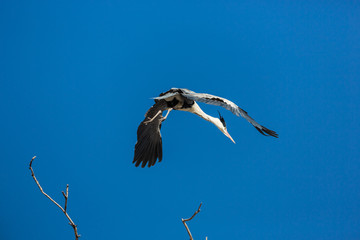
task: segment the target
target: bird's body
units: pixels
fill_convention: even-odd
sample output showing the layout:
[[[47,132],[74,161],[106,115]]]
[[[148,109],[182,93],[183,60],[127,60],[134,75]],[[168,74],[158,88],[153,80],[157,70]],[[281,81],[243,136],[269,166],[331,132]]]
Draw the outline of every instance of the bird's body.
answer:
[[[232,141],[235,142],[227,131],[225,121],[221,116],[218,118],[213,117],[203,112],[196,102],[197,101],[219,106],[221,106],[231,111],[238,116],[240,115],[253,125],[261,134],[268,136],[278,137],[277,133],[262,126],[250,117],[245,111],[229,100],[209,94],[200,93],[196,93],[190,90],[182,88],[172,88],[166,92],[162,93],[154,99],[156,103],[149,109],[145,115],[145,118],[138,127],[137,136],[137,142],[135,146],[135,153],[133,163],[137,166],[145,167],[148,163],[148,167],[153,166],[156,162],[157,159],[162,160],[162,141],[160,131],[162,122],[166,119],[171,110],[179,110],[193,113],[214,124],[221,131]],[[164,110],[168,111],[165,117],[161,116]]]

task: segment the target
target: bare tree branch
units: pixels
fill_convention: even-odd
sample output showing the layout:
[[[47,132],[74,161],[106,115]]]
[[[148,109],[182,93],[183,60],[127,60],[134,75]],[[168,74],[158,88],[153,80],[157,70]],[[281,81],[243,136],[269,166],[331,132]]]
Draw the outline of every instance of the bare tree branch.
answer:
[[[182,219],[182,221],[187,231],[190,238],[190,240],[193,240],[192,234],[191,234],[190,230],[187,225],[186,222],[192,220],[200,211],[200,209],[202,205],[202,204],[201,202],[197,210],[190,218],[186,219]],[[207,236],[206,239],[207,240]]]
[[[63,190],[62,193],[65,199],[64,211],[66,212],[67,208],[68,193],[69,186],[67,183],[66,191],[66,195]]]
[[[31,171],[32,176],[35,182],[42,193],[59,208],[61,209],[61,210],[65,215],[69,221],[69,224],[73,227],[75,236],[75,239],[78,240],[80,236],[78,233],[77,228],[77,227],[73,221],[70,217],[67,212],[67,208],[68,192],[69,185],[67,183],[66,191],[66,195],[62,190],[62,193],[65,199],[65,203],[64,208],[62,207],[54,200],[47,194],[44,192],[39,182],[35,176],[32,166],[33,161],[36,157],[35,155],[31,160],[29,166],[29,168]]]

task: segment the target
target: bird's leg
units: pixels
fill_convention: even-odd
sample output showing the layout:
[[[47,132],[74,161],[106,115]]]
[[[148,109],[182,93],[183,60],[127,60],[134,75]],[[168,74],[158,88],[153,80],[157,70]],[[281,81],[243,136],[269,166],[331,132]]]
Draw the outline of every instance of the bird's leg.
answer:
[[[167,113],[163,119],[163,122],[165,120],[170,112],[170,111],[174,110],[171,108],[167,110]]]
[[[145,121],[144,124],[147,124],[153,121],[158,115],[162,113],[162,112],[163,111],[159,110],[156,115],[152,118],[150,119],[150,117],[147,117],[151,120]]]

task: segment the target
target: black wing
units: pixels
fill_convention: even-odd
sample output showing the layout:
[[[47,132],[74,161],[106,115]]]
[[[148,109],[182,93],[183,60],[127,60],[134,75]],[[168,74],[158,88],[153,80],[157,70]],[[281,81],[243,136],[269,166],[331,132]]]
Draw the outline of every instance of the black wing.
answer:
[[[141,167],[145,167],[147,163],[149,167],[153,166],[158,158],[160,163],[162,159],[162,140],[160,132],[161,126],[163,119],[162,112],[167,109],[167,105],[165,100],[161,100],[156,103],[149,109],[145,115],[145,119],[141,123],[138,128],[137,133],[137,142],[135,146],[135,152],[133,162],[137,168],[141,163]],[[154,118],[151,122],[147,122],[153,118]]]

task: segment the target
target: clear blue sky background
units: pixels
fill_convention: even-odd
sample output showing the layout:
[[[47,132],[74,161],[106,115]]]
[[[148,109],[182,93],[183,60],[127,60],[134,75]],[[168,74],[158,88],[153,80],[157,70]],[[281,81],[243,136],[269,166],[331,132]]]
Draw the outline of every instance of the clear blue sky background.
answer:
[[[0,176],[1,198],[0,239],[73,239],[73,232],[62,213],[41,194],[30,175],[28,164],[33,155],[39,156],[34,163],[34,170],[45,191],[63,204],[61,192],[70,184],[69,213],[78,226],[82,239],[188,239],[180,218],[190,217],[202,201],[202,211],[189,225],[196,239],[282,239],[360,239],[360,152],[359,148],[360,58],[360,3],[355,1],[132,1],[107,1],[0,1],[0,85],[1,171]],[[262,136],[244,120],[219,107],[200,105],[208,114],[216,116],[219,109],[227,121],[229,132],[238,144],[233,144],[216,127],[196,116],[185,112],[172,112],[162,127],[164,160],[150,169],[135,168],[132,161],[137,128],[147,110],[153,103],[151,98],[172,87],[181,87],[222,96],[235,102],[263,125],[278,132],[280,139]]]

